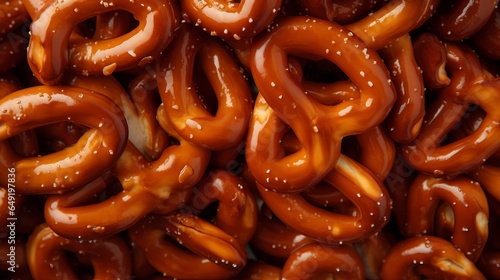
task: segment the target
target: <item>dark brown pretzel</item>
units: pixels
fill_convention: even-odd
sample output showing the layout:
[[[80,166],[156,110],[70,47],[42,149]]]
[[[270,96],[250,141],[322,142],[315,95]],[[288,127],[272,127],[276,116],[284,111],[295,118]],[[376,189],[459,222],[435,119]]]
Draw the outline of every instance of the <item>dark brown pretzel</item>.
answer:
[[[413,236],[429,234],[436,234],[443,226],[435,228],[434,220],[435,214],[440,202],[446,202],[452,210],[454,219],[449,223],[453,223],[452,228],[451,236],[440,236],[446,239],[450,238],[452,243],[470,259],[474,262],[477,260],[483,249],[488,238],[488,225],[489,213],[488,204],[484,193],[479,184],[463,176],[459,176],[451,180],[437,178],[427,175],[419,175],[414,181],[408,192],[405,231],[406,236]]]
[[[13,244],[6,239],[0,239],[0,275],[3,279],[20,280],[28,280],[33,279],[27,262],[27,258],[26,245],[22,238],[17,238]],[[14,273],[11,269],[15,269]]]
[[[500,9],[497,5],[489,19],[486,23],[484,27],[470,37],[470,42],[476,52],[478,52],[482,56],[496,60],[500,59],[500,23],[499,25],[500,17]]]
[[[500,148],[500,115],[496,107],[498,97],[496,93],[500,87],[500,78],[494,78],[483,70],[475,53],[463,44],[445,43],[447,58],[446,69],[451,79],[450,85],[438,90],[436,98],[426,110],[423,127],[415,140],[402,146],[402,154],[409,163],[419,171],[437,176],[455,176],[461,173],[469,171],[478,166]],[[448,144],[440,145],[448,133],[459,121],[470,105],[477,105],[486,112],[486,116],[477,130],[472,134]],[[430,34],[424,34],[425,37],[434,36]]]
[[[88,257],[92,265],[94,272],[94,279],[126,279],[130,276],[131,270],[131,261],[129,253],[129,248],[122,238],[118,236],[113,236],[108,238],[92,240],[84,242],[66,239],[57,235],[45,224],[41,224],[32,233],[27,243],[27,254],[28,264],[32,274],[35,279],[47,278],[54,279],[78,279],[77,274],[73,270],[64,251],[69,251],[75,254]]]
[[[25,7],[22,0],[11,0],[5,1],[5,0],[0,2],[0,37],[16,29],[29,20],[29,16]]]
[[[441,238],[430,236],[421,236],[403,240],[392,247],[384,260],[381,275],[382,279],[420,279],[420,277],[428,277],[438,279],[448,278],[459,279],[486,279],[476,267],[464,254],[459,251],[449,242]]]
[[[7,168],[16,168],[17,192],[34,194],[47,193],[59,193],[79,187],[97,177],[105,170],[109,170],[119,157],[124,149],[127,130],[125,119],[119,108],[108,98],[91,91],[74,87],[60,86],[40,86],[17,91],[0,100],[0,120],[3,125],[0,131],[0,137],[3,141],[0,146],[2,156],[0,162],[2,166],[0,173],[5,183]],[[18,133],[44,125],[68,120],[91,128],[80,138],[77,144],[55,153],[39,157],[22,158],[14,154],[5,140]],[[92,111],[95,115],[88,116],[88,111]]]
[[[342,25],[352,23],[365,17],[376,7],[383,1],[374,0],[359,0],[355,1],[349,0],[326,0],[328,1],[321,0],[299,0],[298,4],[301,14],[309,15],[314,17],[336,22]]]

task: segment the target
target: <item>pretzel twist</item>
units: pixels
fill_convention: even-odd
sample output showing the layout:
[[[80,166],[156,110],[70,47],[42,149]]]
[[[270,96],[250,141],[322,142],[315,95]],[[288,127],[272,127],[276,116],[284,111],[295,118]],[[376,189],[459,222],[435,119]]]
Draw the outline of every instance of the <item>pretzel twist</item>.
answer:
[[[230,1],[224,1],[220,2],[211,0],[181,0],[181,6],[184,19],[201,26],[205,30],[213,36],[218,36],[222,38],[239,40],[243,38],[252,37],[264,30],[271,23],[278,13],[282,0],[276,0],[262,1],[256,0],[243,0],[238,2]]]
[[[365,274],[361,258],[351,245],[343,245],[338,247],[334,247],[315,242],[303,246],[294,251],[285,263],[282,270],[281,279],[316,279],[322,273],[330,273],[337,277],[337,275],[346,279],[365,279]]]
[[[497,103],[500,78],[493,78],[483,70],[476,55],[472,50],[461,44],[445,43],[447,57],[446,68],[451,80],[450,84],[438,91],[438,96],[426,110],[423,127],[415,140],[402,146],[402,154],[409,163],[419,171],[437,176],[453,176],[472,170],[497,151],[500,146],[500,130],[499,126],[500,116],[497,107],[492,105]],[[444,145],[440,143],[444,138],[459,121],[470,105],[477,105],[486,112],[486,116],[480,126],[473,134],[448,144]],[[421,36],[435,36],[430,34],[425,34]]]
[[[448,41],[459,41],[467,38],[479,31],[486,23],[492,14],[499,1],[497,0],[479,0],[475,1],[454,1],[454,3],[451,7],[448,5],[439,5],[436,14],[429,20],[428,24],[433,33],[440,37],[442,39]]]
[[[416,138],[420,130],[425,112],[424,95],[424,87],[422,75],[415,60],[413,51],[412,42],[408,33],[392,41],[379,51],[391,74],[392,81],[395,85],[397,94],[396,102],[391,111],[386,121],[391,138],[396,142],[402,143],[409,142]]]
[[[178,32],[176,39],[160,59],[157,67],[158,85],[163,104],[169,110],[165,110],[166,115],[176,130],[181,136],[194,144],[213,150],[219,150],[233,147],[242,141],[246,133],[251,112],[251,101],[250,88],[232,55],[226,48],[219,39],[213,38],[185,23]],[[217,111],[213,116],[199,98],[193,80],[194,68],[198,63],[214,90],[217,100]],[[214,137],[214,134],[225,136],[223,137]],[[208,89],[200,88],[199,91],[205,91]]]
[[[408,193],[407,204],[408,210],[406,211],[407,215],[405,236],[414,236],[422,234],[431,234],[439,230],[434,228],[434,216],[440,202],[447,202],[451,209],[454,215],[453,224],[453,230],[451,237],[451,242],[469,258],[475,263],[484,248],[488,237],[488,224],[489,210],[485,195],[479,184],[463,176],[459,176],[451,180],[437,178],[427,175],[419,175],[414,181]],[[424,201],[426,207],[422,207]],[[449,236],[441,236],[445,239]]]
[[[100,74],[109,75],[115,71],[126,70],[148,62],[166,47],[170,42],[178,21],[171,1],[147,0],[108,2],[94,0],[83,3],[76,1],[56,1],[48,3],[35,3],[35,1],[26,1],[25,4],[33,20],[31,27],[31,35],[28,50],[28,61],[31,69],[38,80],[45,84],[54,84],[58,82],[66,69],[70,68],[86,75],[93,75]],[[95,40],[89,44],[69,44],[70,36],[77,24],[102,12],[107,11],[123,10],[132,13],[139,22],[138,26],[131,31],[121,36],[105,40]],[[66,28],[60,28],[60,22],[65,22]],[[155,37],[154,41],[146,39]]]
[[[101,239],[91,240],[87,242],[83,242],[66,239],[57,235],[45,224],[40,224],[33,232],[30,236],[27,243],[27,254],[28,264],[32,274],[35,279],[49,278],[54,279],[78,279],[76,272],[74,272],[64,251],[69,251],[75,254],[88,257],[92,265],[94,272],[94,279],[129,279],[131,272],[131,261],[128,246],[121,237],[117,236]]]
[[[486,279],[476,267],[464,254],[459,251],[449,242],[443,239],[432,236],[421,236],[407,239],[400,242],[393,246],[385,258],[381,274],[382,279],[391,279],[394,277],[398,279],[416,279],[421,277],[427,277],[440,279],[445,278],[464,279]]]
[[[234,276],[243,269],[246,262],[246,252],[236,239],[214,225],[188,212],[164,216],[150,215],[132,227],[128,232],[131,239],[144,253],[151,265],[164,274],[175,278],[198,279],[220,279]],[[191,251],[180,248],[176,242],[180,243]],[[165,239],[166,234],[171,239]]]
[[[310,204],[298,193],[289,193],[283,194],[272,191],[257,183],[259,193],[264,201],[279,219],[292,228],[307,236],[323,242],[330,243],[356,242],[365,238],[381,229],[387,222],[390,209],[389,204],[389,197],[386,189],[373,173],[349,158],[341,155],[334,170],[325,176],[324,181],[338,189],[359,209],[351,216],[333,213]]]
[[[422,1],[416,0],[391,0],[376,11],[361,19],[345,26],[354,33],[371,47],[376,50],[380,50],[392,41],[411,31],[416,29],[429,19],[434,12],[437,5],[442,0],[426,0]]]
[[[260,37],[254,44],[252,52],[252,74],[263,98],[258,98],[255,103],[253,117],[248,135],[246,152],[247,162],[251,171],[259,183],[270,189],[282,191],[298,191],[306,189],[317,183],[327,173],[334,168],[340,152],[340,141],[345,136],[359,133],[379,124],[387,114],[395,99],[394,88],[390,82],[388,73],[379,56],[354,35],[336,24],[307,17],[288,17],[277,20],[275,27],[268,33]],[[304,89],[289,71],[287,58],[289,54],[323,57],[337,64],[352,80],[360,92],[360,99],[349,100],[334,106],[326,106],[304,93]],[[290,155],[280,155],[279,141],[288,124],[299,138],[302,150]],[[308,41],[319,41],[313,49]],[[276,117],[270,117],[270,110],[274,110]],[[352,64],[359,65],[359,68],[351,68]],[[282,174],[289,174],[285,179]]]
[[[88,90],[65,86],[38,86],[17,91],[0,100],[0,119],[2,123],[2,129],[0,129],[1,169],[0,173],[3,178],[7,178],[6,171],[11,167],[16,169],[17,192],[28,194],[57,193],[67,191],[81,186],[97,177],[105,170],[109,170],[120,156],[124,149],[127,130],[125,119],[119,108],[108,98]],[[23,158],[15,154],[5,140],[18,133],[44,125],[68,120],[91,128],[79,139],[78,143],[61,151],[47,155],[36,157]],[[88,111],[94,112],[89,116]]]

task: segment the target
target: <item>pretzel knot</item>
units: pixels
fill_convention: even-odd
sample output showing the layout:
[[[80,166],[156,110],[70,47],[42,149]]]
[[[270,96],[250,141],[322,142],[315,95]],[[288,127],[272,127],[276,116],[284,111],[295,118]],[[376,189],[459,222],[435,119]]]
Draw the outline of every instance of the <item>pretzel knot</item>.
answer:
[[[336,188],[346,196],[359,209],[351,216],[330,212],[315,206],[306,201],[300,193],[290,193],[284,194],[272,191],[257,183],[259,193],[266,204],[279,219],[292,228],[307,236],[323,242],[336,244],[347,242],[355,242],[363,239],[377,232],[387,223],[390,211],[389,197],[386,189],[373,173],[349,158],[341,155],[338,161],[336,168],[324,177],[324,181]]]
[[[196,0],[182,0],[181,5],[184,19],[188,20],[200,26],[213,36],[218,36],[222,38],[239,40],[242,38],[252,37],[259,33],[263,30],[271,23],[278,13],[282,0],[252,0],[230,1]]]
[[[478,166],[498,150],[500,146],[500,114],[495,105],[499,100],[500,78],[493,78],[482,68],[476,55],[472,50],[461,44],[445,43],[447,57],[446,69],[450,77],[450,85],[437,90],[437,97],[426,110],[423,126],[420,133],[414,141],[402,146],[402,153],[405,158],[413,167],[421,172],[441,176],[451,177],[470,170]],[[484,120],[475,132],[463,138],[441,146],[441,143],[447,135],[460,121],[469,106],[478,106],[486,112]],[[430,34],[425,34],[418,40],[423,40],[430,36],[435,36]]]
[[[451,238],[451,242],[459,249],[470,259],[475,262],[481,253],[485,245],[488,238],[488,223],[489,211],[486,197],[480,185],[463,176],[460,176],[450,180],[435,178],[431,176],[420,174],[414,181],[409,190],[407,200],[407,214],[405,233],[408,236],[414,236],[422,234],[439,234],[440,229],[446,226],[435,226],[435,219],[436,211],[441,202],[446,202],[449,206],[452,213],[444,213],[452,216],[450,223],[451,236],[440,236],[443,238]],[[422,202],[426,202],[424,207],[422,207]]]
[[[85,1],[85,3],[73,0],[67,1],[55,1],[37,4],[27,1],[27,6],[32,18],[31,33],[28,51],[28,62],[36,78],[44,84],[53,84],[57,83],[67,68],[71,69],[87,75],[103,74],[110,75],[114,71],[126,70],[148,62],[168,45],[178,22],[174,8],[170,1],[150,0],[123,1],[107,2],[99,0]],[[77,25],[81,22],[104,11],[108,11],[123,10],[133,14],[139,22],[137,27],[124,35],[109,39],[101,40],[91,40],[85,43],[70,44],[70,36]],[[153,41],[148,38],[155,38]],[[64,28],[61,27],[64,22]]]
[[[272,29],[255,40],[252,50],[251,70],[256,84],[263,98],[257,100],[247,140],[246,158],[251,172],[260,183],[268,188],[280,191],[300,191],[312,186],[334,168],[340,152],[340,142],[344,136],[360,133],[379,124],[387,115],[395,100],[395,90],[390,80],[388,72],[378,54],[371,49],[351,32],[334,23],[307,17],[289,17],[278,19]],[[360,99],[348,100],[333,106],[323,105],[307,93],[289,70],[288,54],[303,57],[318,57],[327,59],[336,64],[349,77],[360,92]],[[297,136],[302,146],[301,150],[290,155],[280,155],[279,141],[288,124]],[[279,118],[270,118],[269,113],[272,109]],[[312,46],[311,41],[317,42]]]
[[[385,257],[381,275],[381,279],[414,279],[424,277],[439,279],[486,279],[471,261],[448,241],[434,236],[421,236],[407,239],[400,242],[393,246]]]
[[[145,255],[150,264],[165,275],[177,278],[194,279],[205,279],[209,277],[213,279],[223,279],[234,276],[246,265],[246,252],[240,243],[234,238],[218,227],[188,212],[183,212],[166,216],[150,215],[132,227],[128,232],[131,239]],[[180,248],[177,241],[191,251]]]
[[[101,175],[103,171],[110,169],[123,152],[128,131],[124,116],[119,108],[108,98],[92,91],[75,87],[63,86],[38,86],[17,91],[0,100],[0,143],[2,172],[3,177],[7,178],[6,172],[9,167],[15,167],[17,180],[16,185],[17,193],[36,194],[61,193],[81,186],[91,181]],[[70,121],[85,126],[89,128],[75,145],[54,153],[42,156],[23,158],[15,154],[6,141],[10,137],[24,131],[45,125],[65,121]],[[93,112],[92,116],[87,114]]]
[[[183,138],[196,145],[213,150],[221,150],[236,146],[245,137],[251,113],[251,100],[250,87],[238,65],[230,52],[219,39],[210,37],[198,29],[187,24],[183,24],[176,34],[176,38],[158,62],[157,73],[158,86],[163,104],[167,108],[164,112],[174,128]],[[218,102],[217,110],[214,116],[205,106],[196,91],[196,85],[193,80],[195,65],[199,65],[213,88]],[[198,91],[209,91],[201,87]],[[220,137],[214,135],[224,135]]]
[[[59,236],[55,233],[45,224],[40,224],[33,232],[30,236],[27,243],[27,254],[28,264],[33,277],[36,279],[48,278],[53,279],[78,279],[77,273],[73,269],[67,256],[65,251],[71,252],[82,257],[88,257],[92,266],[94,274],[94,279],[125,279],[129,277],[131,273],[131,261],[128,247],[125,241],[121,237],[117,235],[103,239],[91,240],[87,242],[83,242],[67,239]]]

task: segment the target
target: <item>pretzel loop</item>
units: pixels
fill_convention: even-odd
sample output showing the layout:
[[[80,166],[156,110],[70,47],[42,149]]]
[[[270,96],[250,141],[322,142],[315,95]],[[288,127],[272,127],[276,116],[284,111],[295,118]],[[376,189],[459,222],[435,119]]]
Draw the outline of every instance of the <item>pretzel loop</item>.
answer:
[[[124,149],[127,130],[125,119],[119,108],[108,98],[88,90],[65,86],[41,86],[20,90],[11,94],[0,101],[0,118],[1,122],[0,137],[2,142],[0,146],[2,171],[3,178],[7,178],[6,174],[8,167],[16,168],[17,186],[17,192],[29,194],[55,193],[67,191],[80,186],[96,178],[105,170],[109,170],[120,156]],[[90,128],[75,145],[52,154],[36,157],[22,158],[12,152],[5,140],[21,132],[44,125],[69,120],[75,123],[81,124]],[[88,116],[89,111],[94,113]]]
[[[185,139],[196,145],[213,150],[221,150],[236,146],[245,136],[251,112],[251,98],[249,86],[243,75],[231,54],[219,40],[211,37],[185,23],[178,31],[176,39],[160,59],[157,67],[158,85],[162,101],[168,110],[165,110],[166,115],[177,132]],[[218,103],[217,110],[214,117],[205,107],[196,92],[193,80],[193,74],[196,61],[200,66],[214,89]],[[225,136],[223,137],[214,137],[214,134]]]
[[[380,123],[388,113],[395,100],[394,88],[390,82],[388,72],[377,54],[349,31],[334,23],[307,17],[287,17],[278,20],[272,31],[259,37],[254,43],[252,51],[252,74],[262,97],[255,102],[254,113],[248,137],[246,155],[250,170],[260,184],[272,189],[282,191],[300,191],[312,186],[334,167],[340,151],[340,141],[345,136],[360,133]],[[360,99],[348,100],[334,106],[326,106],[305,93],[304,89],[289,71],[287,54],[301,56],[312,56],[325,58],[338,65],[352,81],[360,92]],[[270,127],[284,127],[290,125],[303,147],[300,151],[287,156],[279,155],[279,151],[276,147],[280,139],[278,135],[268,135],[274,130]],[[280,120],[271,120],[268,113],[273,109]],[[318,41],[314,48],[307,42]],[[284,173],[289,174],[286,179],[281,177]],[[358,68],[350,67],[357,64]]]
[[[139,65],[144,58],[149,61],[167,46],[170,42],[177,23],[173,6],[169,1],[149,0],[121,1],[109,3],[98,0],[87,1],[83,3],[72,0],[67,1],[55,1],[51,3],[30,8],[32,16],[31,34],[28,51],[28,60],[30,67],[38,80],[45,84],[56,84],[68,67],[87,75],[103,74],[108,75],[113,72],[132,68]],[[100,13],[117,10],[124,10],[133,14],[139,22],[138,26],[130,32],[118,37],[105,40],[96,40],[88,44],[69,44],[69,38],[77,24]],[[65,23],[64,28],[61,28],[61,22]],[[154,41],[146,39],[155,37]]]
[[[27,254],[28,264],[32,274],[35,279],[47,278],[56,279],[79,279],[72,267],[64,251],[69,251],[84,256],[88,256],[93,267],[94,273],[94,279],[115,279],[117,278],[124,279],[130,276],[131,270],[131,261],[127,245],[120,236],[114,236],[104,239],[91,240],[90,242],[83,242],[66,239],[59,236],[55,233],[45,224],[40,224],[33,232],[30,236],[27,243]]]
[[[376,177],[364,167],[341,154],[335,170],[329,173],[324,179],[328,184],[334,186],[348,198],[358,208],[355,215],[349,216],[330,212],[310,204],[298,193],[291,193],[283,194],[272,191],[257,183],[259,193],[264,201],[280,220],[297,231],[322,242],[331,243],[355,242],[363,239],[379,230],[387,223],[390,209],[389,204],[389,197],[386,189]]]

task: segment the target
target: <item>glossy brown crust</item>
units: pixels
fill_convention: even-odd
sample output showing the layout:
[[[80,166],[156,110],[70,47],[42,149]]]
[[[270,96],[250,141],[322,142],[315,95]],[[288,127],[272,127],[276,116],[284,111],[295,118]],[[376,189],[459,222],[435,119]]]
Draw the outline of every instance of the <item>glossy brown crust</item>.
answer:
[[[252,74],[262,97],[255,101],[253,117],[247,139],[246,157],[249,168],[259,183],[271,189],[282,191],[300,191],[312,186],[334,167],[340,151],[340,141],[344,136],[359,133],[379,124],[386,116],[395,99],[395,91],[390,81],[388,72],[379,56],[369,48],[351,32],[334,23],[308,17],[287,17],[276,20],[276,26],[269,32],[258,38],[252,49]],[[346,101],[335,106],[325,106],[309,95],[304,94],[305,90],[288,70],[287,55],[292,55],[322,57],[338,65],[353,82],[361,93],[359,99]],[[289,124],[302,145],[302,149],[295,153],[285,156],[279,154],[279,143],[280,135]],[[313,48],[309,43],[310,41],[318,41]],[[270,112],[274,112],[277,117],[270,118]],[[291,174],[285,178],[280,178],[283,174]],[[352,69],[352,63],[360,66]]]
[[[459,41],[467,38],[479,31],[486,23],[493,12],[499,1],[497,0],[470,0],[454,1],[452,6],[443,4],[451,1],[442,0],[443,5],[440,5],[435,15],[429,21],[430,30],[444,40],[451,41]]]
[[[244,266],[246,262],[246,252],[236,239],[214,225],[190,213],[186,212],[167,216],[160,216],[150,215],[129,229],[128,233],[131,239],[145,255],[151,265],[166,276],[170,276],[175,278],[196,279],[221,279],[235,276]],[[187,250],[180,247],[177,243],[181,243]],[[166,239],[165,234],[171,238]]]
[[[497,60],[500,59],[500,9],[497,5],[489,19],[486,23],[483,28],[470,37],[470,42],[474,48],[480,55],[488,58]]]
[[[257,182],[259,193],[264,201],[278,218],[290,227],[309,237],[325,243],[338,244],[346,242],[355,242],[363,239],[380,230],[388,221],[390,209],[388,192],[374,174],[363,166],[346,157],[341,155],[334,170],[327,175],[324,179],[327,183],[341,192],[357,207],[358,211],[351,215],[346,215],[328,211],[308,203],[299,193],[291,193],[283,194],[267,189]]]
[[[281,268],[253,260],[249,260],[245,267],[237,276],[231,279],[238,280],[242,279],[263,280],[279,280],[281,276]]]
[[[7,178],[6,171],[11,167],[15,168],[17,181],[16,189],[18,193],[35,194],[64,192],[81,186],[97,177],[105,170],[109,170],[114,162],[119,158],[125,147],[125,141],[127,133],[127,126],[121,110],[108,98],[88,90],[65,86],[38,86],[17,91],[0,100],[0,119],[3,125],[0,134],[1,163],[3,177]],[[13,152],[5,140],[18,133],[44,125],[68,120],[91,128],[80,138],[77,144],[55,153],[38,157],[21,158]],[[89,110],[96,114],[88,115]]]
[[[320,0],[300,0],[298,4],[300,7],[300,14],[309,15],[318,18],[336,22],[342,25],[345,25],[361,19],[368,15],[372,10],[380,5],[383,1],[373,0],[326,0],[328,1]]]
[[[385,121],[390,135],[395,142],[402,143],[406,143],[411,141],[416,138],[420,130],[425,112],[424,85],[421,72],[416,62],[411,39],[409,34],[406,34],[392,41],[379,51],[387,66],[391,74],[392,80],[396,88],[397,96],[396,102],[393,107],[388,117]]]
[[[447,52],[443,43],[436,35],[429,33],[423,33],[417,38],[413,44],[415,60],[422,71],[422,76],[425,86],[431,89],[437,89],[445,87],[449,85],[451,81],[446,71]]]
[[[221,2],[210,0],[181,0],[181,6],[184,19],[201,26],[207,32],[213,36],[218,36],[224,38],[229,38],[238,40],[244,38],[252,37],[264,30],[271,23],[278,13],[282,0],[242,0],[237,2],[233,1],[221,1]]]
[[[450,177],[472,170],[497,151],[500,146],[500,121],[500,115],[496,106],[498,96],[496,93],[500,85],[500,78],[493,78],[483,70],[475,53],[469,48],[462,44],[445,43],[447,57],[446,68],[451,80],[450,84],[436,92],[437,97],[426,109],[426,113],[421,131],[413,142],[401,146],[403,155],[408,162],[419,171],[436,176],[446,176]],[[484,120],[474,133],[451,143],[440,145],[443,139],[461,119],[469,105],[477,105],[487,113]]]
[[[28,264],[34,279],[78,279],[77,273],[73,270],[64,251],[69,251],[77,255],[86,256],[90,258],[94,273],[94,279],[129,279],[131,272],[131,261],[128,246],[120,236],[114,236],[103,239],[99,239],[83,242],[66,239],[59,236],[55,233],[45,224],[40,224],[33,232],[30,236],[26,245]]]
[[[346,27],[353,32],[375,50],[379,50],[392,41],[411,31],[416,29],[432,16],[438,4],[442,0],[391,0],[381,8],[356,22],[346,25]]]
[[[281,279],[315,279],[323,273],[331,273],[337,279],[365,279],[364,268],[360,257],[351,245],[344,245],[335,247],[320,243],[311,243],[303,246],[294,251],[287,260],[284,265],[282,271]]]
[[[382,279],[421,279],[421,277],[427,277],[439,279],[447,278],[462,279],[486,279],[476,267],[473,262],[468,259],[449,242],[443,239],[437,237],[424,235],[424,236],[410,238],[402,241],[393,246],[384,260],[381,275]]]
[[[488,224],[489,214],[488,203],[485,195],[479,183],[470,180],[469,178],[462,176],[457,177],[451,180],[437,178],[427,175],[419,175],[412,184],[408,192],[407,202],[406,221],[406,227],[404,233],[407,236],[415,236],[425,234],[434,235],[442,226],[435,228],[435,217],[440,202],[445,202],[450,206],[453,213],[452,229],[451,236],[441,236],[442,238],[449,239],[468,258],[475,262],[478,258],[485,246],[488,238]],[[424,202],[426,207],[420,207]]]
[[[187,24],[183,24],[178,31],[174,41],[160,58],[157,67],[158,86],[163,104],[166,115],[177,132],[185,139],[196,145],[212,150],[221,150],[236,146],[244,139],[247,130],[252,108],[250,89],[249,85],[240,68],[229,51],[219,39],[213,38],[199,30]],[[217,111],[212,115],[210,111],[204,107],[196,90],[194,82],[194,70],[196,66],[200,67],[213,89],[217,100]],[[199,88],[203,92],[209,89]],[[217,137],[217,135],[224,135],[224,137]]]
[[[41,5],[35,5],[31,10],[32,17],[31,34],[28,52],[28,61],[33,72],[39,81],[45,84],[54,84],[58,82],[66,68],[71,68],[87,75],[103,74],[108,75],[116,71],[127,69],[138,66],[145,57],[148,62],[168,45],[172,38],[173,32],[178,22],[175,16],[174,8],[169,1],[150,0],[124,1],[115,2],[111,5],[107,2],[92,0],[83,4],[77,1],[55,2],[49,5],[42,6],[38,11],[32,12]],[[69,44],[69,38],[75,26],[82,21],[103,12],[103,8],[109,11],[122,10],[130,12],[138,19],[139,25],[130,32],[112,39],[95,41],[90,44]],[[65,23],[65,28],[60,28],[61,22]],[[155,38],[155,40],[144,40],[144,38]]]

